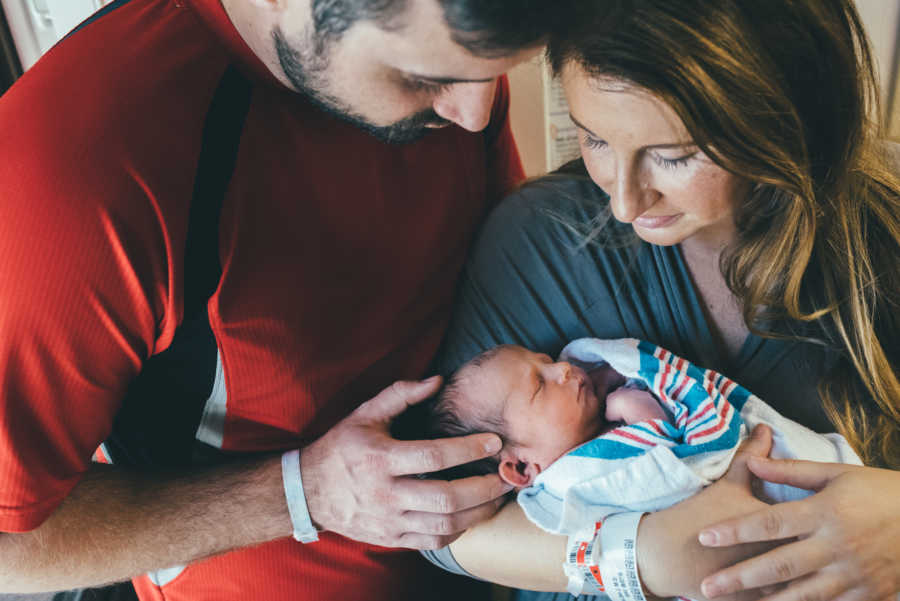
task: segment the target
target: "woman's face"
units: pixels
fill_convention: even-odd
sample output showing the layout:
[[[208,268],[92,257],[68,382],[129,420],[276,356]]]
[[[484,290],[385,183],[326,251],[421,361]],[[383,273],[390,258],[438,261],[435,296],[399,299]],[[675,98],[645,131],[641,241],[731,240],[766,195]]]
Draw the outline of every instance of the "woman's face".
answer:
[[[711,161],[693,142],[682,122],[668,105],[643,90],[618,81],[591,77],[578,65],[569,62],[562,75],[572,118],[579,130],[581,151],[587,168],[594,182],[609,194],[612,213],[617,220],[631,224],[639,237],[652,244],[673,245],[689,240],[717,248],[731,241],[735,234],[733,212],[737,201],[748,193],[749,185],[745,180],[726,171]]]

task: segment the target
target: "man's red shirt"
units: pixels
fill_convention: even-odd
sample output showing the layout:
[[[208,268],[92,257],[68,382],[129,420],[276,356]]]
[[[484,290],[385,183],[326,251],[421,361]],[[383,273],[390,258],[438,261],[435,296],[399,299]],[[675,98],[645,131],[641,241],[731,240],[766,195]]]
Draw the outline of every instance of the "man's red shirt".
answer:
[[[0,532],[34,530],[55,510],[88,469],[93,451],[107,436],[126,389],[149,356],[167,349],[182,319],[184,244],[204,121],[212,96],[228,64],[236,63],[256,82],[233,176],[222,208],[219,251],[224,273],[208,307],[227,398],[219,445],[230,452],[292,449],[314,440],[359,404],[397,379],[423,377],[446,327],[455,287],[473,233],[490,205],[523,176],[507,119],[508,91],[504,80],[499,87],[490,127],[480,134],[449,126],[408,145],[388,145],[320,110],[275,82],[237,34],[217,0],[129,0],[60,42],[0,99],[0,505]],[[450,589],[414,554],[365,545],[325,533],[319,543],[303,545],[286,538],[136,581],[142,599],[370,599],[434,598]]]

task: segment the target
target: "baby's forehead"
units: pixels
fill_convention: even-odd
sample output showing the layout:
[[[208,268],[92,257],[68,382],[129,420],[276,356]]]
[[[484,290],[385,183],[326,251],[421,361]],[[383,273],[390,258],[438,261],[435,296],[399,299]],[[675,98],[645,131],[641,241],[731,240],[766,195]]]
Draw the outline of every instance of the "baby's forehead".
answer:
[[[522,347],[511,345],[502,345],[483,353],[463,366],[460,374],[464,376],[476,374],[480,372],[490,372],[505,371],[519,367],[529,362],[529,351]]]
[[[524,349],[510,345],[505,345],[491,350],[465,364],[458,372],[455,378],[457,387],[466,401],[479,401],[494,400],[493,397],[499,397],[495,400],[501,400],[507,396],[510,387],[515,385],[522,370],[522,366],[528,362],[527,353]]]

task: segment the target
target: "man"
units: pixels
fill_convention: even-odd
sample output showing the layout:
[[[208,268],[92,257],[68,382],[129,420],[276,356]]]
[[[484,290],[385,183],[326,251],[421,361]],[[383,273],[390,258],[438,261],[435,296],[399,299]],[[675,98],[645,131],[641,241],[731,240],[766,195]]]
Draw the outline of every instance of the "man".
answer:
[[[429,442],[396,442],[387,431],[393,416],[437,390],[438,381],[400,381],[423,377],[444,331],[456,281],[471,235],[492,202],[523,176],[508,124],[504,71],[534,53],[566,5],[555,0],[117,0],[54,48],[0,100],[0,414],[0,590],[28,592],[90,586],[134,577],[141,599],[368,599],[439,598],[449,590],[415,554],[386,548],[437,548],[494,511],[505,488],[495,476],[446,483],[422,481],[409,476],[480,458],[500,447],[493,434]],[[215,457],[203,466],[181,467],[184,423]],[[168,471],[136,469],[144,443],[161,447]],[[185,422],[180,394],[191,386],[203,392],[195,423]],[[155,383],[144,377],[161,357],[180,365],[179,381],[166,366]],[[113,449],[113,467],[90,464],[92,451],[120,426],[99,453]]]

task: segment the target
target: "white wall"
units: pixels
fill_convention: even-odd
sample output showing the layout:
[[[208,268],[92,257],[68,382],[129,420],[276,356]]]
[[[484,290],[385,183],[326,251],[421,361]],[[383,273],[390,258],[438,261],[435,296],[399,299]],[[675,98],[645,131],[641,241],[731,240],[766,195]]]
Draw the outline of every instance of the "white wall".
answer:
[[[856,4],[874,52],[882,93],[882,100],[885,106],[889,106],[895,86],[896,58],[898,26],[900,19],[900,0],[856,0]]]
[[[0,0],[4,12],[9,23],[12,35],[23,69],[28,69],[58,40],[90,15],[113,0]]]

